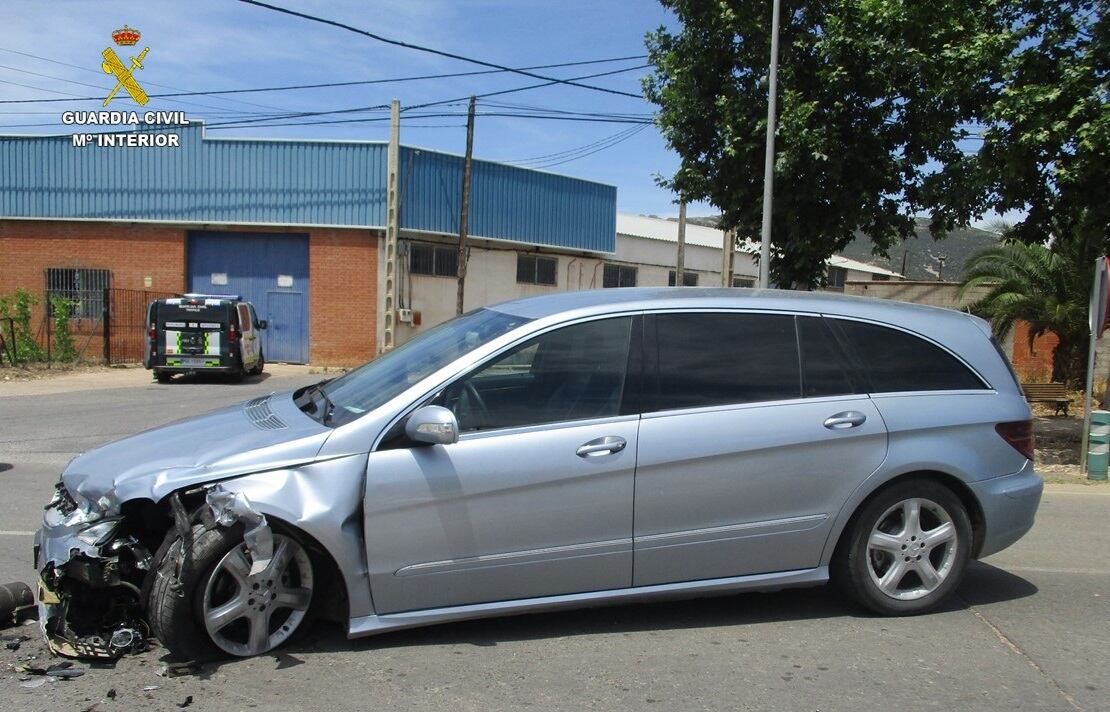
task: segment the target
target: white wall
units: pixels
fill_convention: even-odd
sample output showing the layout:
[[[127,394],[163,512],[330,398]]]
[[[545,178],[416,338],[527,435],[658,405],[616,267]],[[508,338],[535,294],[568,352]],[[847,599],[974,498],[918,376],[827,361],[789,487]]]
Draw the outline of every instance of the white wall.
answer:
[[[637,267],[637,286],[667,286],[670,271],[674,269],[678,249],[675,243],[618,234],[616,254],[610,256],[593,254],[560,252],[555,250],[488,242],[476,243],[470,247],[464,296],[464,311],[517,298],[561,291],[575,291],[602,287],[603,265],[607,263],[631,265]],[[421,326],[416,328],[403,324],[398,325],[396,341],[402,343],[414,334],[455,317],[457,284],[456,278],[409,274],[407,258],[403,267],[399,302],[403,307],[421,312]],[[711,287],[721,286],[721,249],[687,244],[684,269],[698,274],[698,286]],[[516,283],[517,254],[522,252],[557,258],[556,285],[549,286]],[[757,273],[753,257],[736,252],[734,259],[734,275],[754,277]],[[452,245],[451,239],[420,238],[415,241]],[[406,237],[402,243],[412,242],[414,238]]]

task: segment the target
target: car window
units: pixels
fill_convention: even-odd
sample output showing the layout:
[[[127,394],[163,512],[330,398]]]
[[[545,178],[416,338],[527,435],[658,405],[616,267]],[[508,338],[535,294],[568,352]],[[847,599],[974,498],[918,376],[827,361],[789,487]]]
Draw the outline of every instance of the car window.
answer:
[[[798,398],[801,391],[797,342],[793,317],[788,315],[720,313],[677,313],[656,315],[654,321],[656,374],[652,410],[664,410]]]
[[[239,328],[241,331],[248,332],[251,330],[253,322],[251,320],[248,308],[246,304],[240,303],[237,307],[239,319]]]
[[[898,392],[944,390],[984,389],[982,381],[960,361],[946,351],[923,339],[903,331],[864,322],[838,319],[833,321],[845,337],[861,367],[863,376],[870,382],[870,392]]]
[[[628,369],[632,317],[619,317],[576,324],[547,332],[508,351],[448,387],[439,402],[454,411],[462,431],[485,430],[614,416],[620,414]]]
[[[798,334],[802,358],[802,392],[804,397],[814,397],[850,394],[856,392],[840,350],[830,329],[821,317],[798,317],[797,319]]]

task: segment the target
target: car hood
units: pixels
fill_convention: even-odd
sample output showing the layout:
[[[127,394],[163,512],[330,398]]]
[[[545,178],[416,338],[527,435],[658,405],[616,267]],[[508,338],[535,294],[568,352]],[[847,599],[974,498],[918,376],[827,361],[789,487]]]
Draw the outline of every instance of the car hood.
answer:
[[[254,472],[298,465],[313,460],[332,430],[299,411],[290,392],[255,398],[236,405],[148,430],[85,452],[70,462],[61,476],[66,487],[76,499],[92,503],[106,495],[114,504],[137,498],[147,498],[157,501],[180,488]]]

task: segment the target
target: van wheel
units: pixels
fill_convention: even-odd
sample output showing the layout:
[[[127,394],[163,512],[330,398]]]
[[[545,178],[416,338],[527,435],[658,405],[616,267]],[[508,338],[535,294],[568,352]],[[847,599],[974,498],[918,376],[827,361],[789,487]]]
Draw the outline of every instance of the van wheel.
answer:
[[[255,366],[251,369],[250,374],[253,375],[262,375],[265,365],[264,354],[260,351],[258,360]]]
[[[314,587],[312,560],[305,548],[292,536],[274,532],[274,552],[269,566],[257,575],[250,575],[251,561],[242,538],[242,526],[208,528],[193,526],[177,580],[174,576],[179,541],[165,548],[168,553],[159,564],[148,600],[148,617],[152,631],[173,656],[181,660],[200,661],[228,655],[242,657],[259,655],[276,649],[308,625]]]
[[[857,513],[833,561],[833,576],[844,592],[863,606],[883,615],[911,615],[924,612],[934,607],[956,588],[965,570],[971,549],[972,533],[969,517],[961,501],[951,490],[933,481],[916,479],[896,484],[879,493]]]
[[[172,378],[172,374],[162,371],[155,371],[155,377],[156,381],[160,384],[165,384],[170,383]]]

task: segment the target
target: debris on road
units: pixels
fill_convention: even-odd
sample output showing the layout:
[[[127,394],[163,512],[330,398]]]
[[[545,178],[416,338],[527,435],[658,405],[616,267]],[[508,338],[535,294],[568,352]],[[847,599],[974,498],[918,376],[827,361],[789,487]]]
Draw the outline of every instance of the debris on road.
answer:
[[[190,706],[193,701],[193,695],[188,695],[182,703],[176,703],[176,706],[183,709]]]

